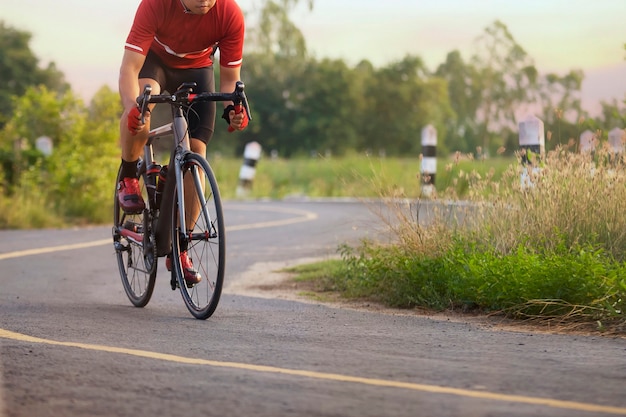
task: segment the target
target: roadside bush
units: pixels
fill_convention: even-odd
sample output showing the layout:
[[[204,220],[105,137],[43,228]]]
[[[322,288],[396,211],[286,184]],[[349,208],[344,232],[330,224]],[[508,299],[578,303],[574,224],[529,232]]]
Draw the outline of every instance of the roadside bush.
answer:
[[[0,133],[0,143],[2,162],[2,195],[0,199],[1,228],[29,228],[60,227],[69,225],[110,222],[115,174],[119,165],[118,130],[118,119],[120,110],[118,94],[105,87],[101,90],[88,108],[70,92],[60,95],[43,87],[31,87],[24,95],[15,99],[15,113]],[[51,136],[54,150],[50,156],[43,155],[36,147],[36,139],[44,135]]]

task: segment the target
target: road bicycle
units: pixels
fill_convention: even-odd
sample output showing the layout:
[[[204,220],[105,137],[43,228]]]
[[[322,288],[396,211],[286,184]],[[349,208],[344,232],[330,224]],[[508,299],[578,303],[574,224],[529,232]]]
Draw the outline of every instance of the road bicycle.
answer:
[[[136,99],[144,122],[149,104],[168,103],[172,108],[172,122],[150,130],[144,153],[137,166],[137,173],[146,207],[141,213],[126,214],[119,205],[116,186],[114,202],[113,242],[121,278],[126,294],[135,307],[144,307],[150,301],[155,285],[159,257],[169,256],[171,260],[171,274],[170,283],[172,290],[179,289],[190,313],[197,319],[208,319],[214,312],[221,296],[225,267],[225,230],[221,200],[217,181],[210,165],[203,156],[191,151],[187,116],[193,109],[193,104],[202,101],[232,101],[238,113],[244,107],[251,121],[250,112],[242,81],[237,83],[233,93],[212,92],[192,93],[195,83],[183,83],[174,94],[151,95],[151,87],[146,85],[141,96]],[[153,141],[165,136],[172,136],[174,145],[168,163],[162,166],[155,161]],[[185,281],[180,256],[185,248],[202,280],[193,286]],[[117,185],[121,179],[118,171]]]

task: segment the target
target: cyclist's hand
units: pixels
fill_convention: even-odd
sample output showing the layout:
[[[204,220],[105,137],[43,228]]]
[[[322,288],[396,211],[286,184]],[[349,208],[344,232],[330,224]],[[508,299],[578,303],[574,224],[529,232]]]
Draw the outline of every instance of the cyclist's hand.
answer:
[[[131,133],[134,137],[137,133],[143,129],[144,125],[141,120],[141,115],[139,107],[133,107],[129,112],[127,118],[127,125],[128,129]],[[149,116],[149,112],[146,116],[147,117]]]
[[[230,105],[225,108],[224,113],[222,117],[226,120],[229,125],[228,132],[232,132],[236,130],[243,130],[248,125],[249,119],[246,111],[244,107],[240,105],[236,106]]]

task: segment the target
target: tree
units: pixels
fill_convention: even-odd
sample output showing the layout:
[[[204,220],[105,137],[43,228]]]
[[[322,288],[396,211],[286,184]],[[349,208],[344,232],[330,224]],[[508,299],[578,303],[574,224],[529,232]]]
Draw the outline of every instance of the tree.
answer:
[[[352,76],[353,71],[348,68],[344,61],[326,59],[319,62],[310,61],[301,77],[301,82],[297,84],[298,88],[293,91],[294,95],[292,99],[294,122],[292,127],[293,137],[298,138],[296,142],[299,150],[324,152],[329,150],[336,154],[340,154],[355,147],[357,142],[356,124],[360,122],[355,115],[354,105],[362,97]]]
[[[85,108],[84,103],[70,92],[61,95],[42,86],[28,88],[23,95],[15,99],[13,116],[0,132],[0,162],[2,169],[0,178],[4,178],[4,192],[9,196],[19,193],[22,198],[29,197],[41,202],[42,206],[49,206],[60,214],[77,218],[85,218],[91,221],[106,221],[111,216],[110,203],[116,172],[119,165],[119,116],[121,109],[118,94],[105,86],[96,94],[89,108]],[[45,155],[36,148],[36,139],[43,135],[53,138],[54,147],[51,155]]]
[[[615,99],[609,102],[601,101],[601,125],[606,129],[610,130],[615,127],[624,129],[626,126],[626,108],[622,103],[622,105]]]
[[[361,98],[360,91],[352,70],[341,60],[299,60],[278,56],[269,57],[262,54],[253,54],[246,57],[246,65],[242,72],[254,119],[247,129],[237,134],[240,140],[238,151],[241,150],[247,141],[258,140],[265,148],[278,151],[281,156],[290,156],[296,154],[306,154],[315,150],[323,152],[329,150],[335,153],[340,153],[347,148],[356,147],[355,125],[358,119],[354,115],[354,108]],[[221,137],[222,131],[215,132]]]
[[[306,42],[301,32],[289,18],[289,14],[292,10],[301,1],[297,0],[265,0],[261,8],[258,25],[255,29],[250,29],[249,42],[250,47],[253,51],[269,55],[273,55],[296,58],[304,58],[306,54]],[[313,9],[314,0],[307,0],[308,9]]]
[[[471,61],[478,72],[478,80],[480,84],[480,102],[477,114],[484,152],[494,151],[504,144],[501,138],[495,133],[504,128],[515,128],[515,110],[527,103],[535,101],[537,92],[538,73],[532,60],[521,46],[517,43],[505,24],[496,20],[492,25],[486,28],[482,36],[477,39],[477,50]]]
[[[233,135],[229,135],[217,127],[210,149],[215,150],[242,152],[246,143],[254,140],[261,142],[264,148],[277,150],[283,155],[292,154],[291,143],[295,140],[291,128],[295,120],[294,103],[302,80],[302,75],[308,62],[305,38],[289,17],[290,12],[299,4],[301,0],[263,0],[258,14],[258,25],[248,27],[245,56],[242,71],[242,79],[246,84],[246,90],[254,120],[245,131],[236,133],[236,146],[232,147]],[[314,0],[305,0],[306,7],[312,9]]]
[[[63,139],[50,159],[50,183],[46,189],[56,203],[60,211],[73,218],[88,217],[92,220],[101,221],[108,221],[112,213],[110,203],[120,158],[119,143],[119,116],[122,110],[118,92],[104,86],[96,93],[88,108],[84,108],[81,101],[75,99],[72,94],[66,94],[62,100],[65,104],[61,113],[66,113],[65,119],[71,122],[67,128],[71,134],[64,135]]]
[[[12,106],[14,110],[11,118],[0,132],[0,147],[2,151],[2,163],[9,190],[20,183],[20,175],[31,167],[42,163],[43,155],[36,149],[36,139],[42,136],[50,137],[55,148],[66,138],[73,136],[75,126],[74,119],[77,114],[76,100],[69,94],[62,97],[43,86],[37,87],[30,86],[20,97],[13,96]]]
[[[553,149],[560,144],[567,144],[571,138],[576,138],[580,133],[580,129],[579,122],[583,117],[580,94],[584,75],[581,70],[572,70],[563,76],[552,73],[545,75],[541,80],[540,98],[542,103],[542,118],[545,124],[546,129],[551,132],[551,138],[546,144],[546,149]]]
[[[447,54],[445,62],[438,67],[434,75],[447,81],[447,92],[450,104],[454,112],[454,116],[449,117],[445,122],[447,133],[445,140],[451,149],[463,152],[474,152],[481,143],[478,139],[477,113],[480,106],[481,93],[477,70],[470,64],[465,62],[457,49]]]
[[[363,113],[352,116],[358,119],[359,134],[363,139],[362,148],[374,151],[384,150],[388,155],[409,154],[418,155],[421,149],[421,129],[428,124],[434,124],[442,136],[445,118],[452,116],[448,100],[445,84],[442,80],[431,77],[421,58],[410,55],[401,60],[374,72],[364,82],[362,101],[365,107]]]
[[[70,87],[64,80],[63,74],[58,70],[53,62],[49,63],[47,67],[43,69],[39,68],[39,61],[30,49],[29,45],[32,35],[27,32],[17,30],[0,21],[0,80],[3,80],[0,84],[0,129],[11,116],[13,107],[11,96],[21,96],[30,86],[44,85],[51,90],[61,92],[67,91]]]

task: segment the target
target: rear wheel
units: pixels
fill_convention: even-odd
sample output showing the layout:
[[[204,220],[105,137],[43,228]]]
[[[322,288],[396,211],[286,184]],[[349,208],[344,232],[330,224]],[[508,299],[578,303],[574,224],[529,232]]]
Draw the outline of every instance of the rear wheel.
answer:
[[[116,257],[120,274],[124,289],[131,303],[137,307],[144,307],[150,301],[155,285],[157,259],[153,236],[151,232],[151,222],[148,209],[138,214],[126,214],[120,207],[117,195],[120,176],[118,171],[114,201],[114,215],[113,238]],[[145,186],[145,169],[139,180],[144,200],[149,205]]]
[[[214,313],[220,299],[223,283],[225,263],[225,231],[221,201],[216,179],[207,161],[198,154],[188,153],[182,168],[184,189],[186,197],[184,205],[180,205],[177,197],[178,189],[174,194],[172,217],[172,260],[173,270],[185,304],[192,315],[198,319],[206,319]],[[200,275],[201,281],[193,285],[186,283],[180,254],[186,250],[194,268]],[[181,206],[185,206],[185,215],[186,231],[180,227],[179,215]]]

